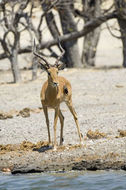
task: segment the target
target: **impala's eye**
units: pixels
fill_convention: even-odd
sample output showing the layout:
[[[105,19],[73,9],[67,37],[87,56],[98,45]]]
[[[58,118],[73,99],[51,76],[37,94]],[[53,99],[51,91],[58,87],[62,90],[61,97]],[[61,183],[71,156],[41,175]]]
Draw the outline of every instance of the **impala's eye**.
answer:
[[[48,76],[50,76],[50,72],[48,72]]]

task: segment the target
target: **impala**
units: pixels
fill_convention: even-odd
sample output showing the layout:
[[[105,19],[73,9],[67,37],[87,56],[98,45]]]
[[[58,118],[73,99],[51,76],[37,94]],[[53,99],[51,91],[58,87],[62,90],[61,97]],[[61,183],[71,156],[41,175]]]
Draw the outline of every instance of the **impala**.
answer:
[[[48,138],[49,144],[51,143],[50,128],[49,123],[48,112],[48,108],[52,108],[55,110],[54,123],[54,149],[55,151],[57,146],[56,139],[56,133],[57,123],[58,117],[59,117],[61,125],[60,138],[60,145],[64,144],[63,143],[63,131],[64,121],[64,117],[61,111],[60,107],[60,103],[65,102],[73,116],[75,121],[78,132],[78,133],[80,140],[81,144],[82,143],[82,139],[80,131],[80,127],[79,127],[77,115],[73,107],[72,100],[72,91],[70,82],[66,79],[64,77],[58,76],[58,71],[62,69],[63,64],[59,63],[60,59],[64,54],[65,52],[59,42],[59,47],[62,52],[61,54],[57,59],[54,65],[49,64],[40,54],[36,52],[36,47],[34,43],[34,52],[33,50],[34,55],[40,58],[44,63],[40,62],[41,66],[42,69],[47,72],[48,76],[48,79],[44,84],[42,88],[40,96],[43,109],[45,116],[48,133]]]

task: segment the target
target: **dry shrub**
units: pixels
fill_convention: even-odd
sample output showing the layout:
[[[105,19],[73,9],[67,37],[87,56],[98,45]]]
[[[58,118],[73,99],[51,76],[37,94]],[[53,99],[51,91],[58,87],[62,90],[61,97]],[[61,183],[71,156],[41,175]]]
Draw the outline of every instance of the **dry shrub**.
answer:
[[[20,150],[26,150],[33,149],[35,146],[35,144],[29,141],[23,141],[20,145]]]
[[[18,114],[17,115],[17,116],[21,116],[25,118],[26,117],[30,117],[30,108],[25,108],[21,110],[20,110]]]
[[[126,137],[126,130],[118,130],[119,134],[119,137]]]
[[[13,115],[5,112],[0,112],[0,119],[2,120],[10,118],[13,118]]]
[[[6,154],[4,153],[14,151],[19,149],[19,146],[18,145],[8,144],[6,145],[0,145],[0,154]]]
[[[25,108],[19,111],[15,110],[11,110],[8,112],[4,112],[0,111],[0,119],[2,120],[10,118],[13,118],[13,116],[20,116],[26,118],[26,117],[30,117],[30,113],[33,112],[31,113],[36,113],[36,114],[41,112],[42,110],[42,108],[40,107],[32,109],[30,108]]]
[[[95,131],[89,130],[87,133],[87,137],[90,139],[97,139],[104,138],[108,135],[104,134],[106,133],[100,132],[97,130]]]
[[[43,147],[48,146],[48,142],[46,142],[40,141],[36,143],[36,144],[29,141],[23,141],[22,143],[18,144],[14,144],[0,145],[0,154],[5,154],[6,152],[17,151],[26,151],[36,149],[36,150]]]
[[[20,145],[20,149],[23,150],[28,150],[37,149],[41,148],[45,146],[48,146],[48,142],[46,142],[40,141],[36,143],[37,144],[27,141],[23,141]]]
[[[33,109],[29,108],[25,108],[21,110],[20,110],[18,114],[16,115],[19,116],[26,117],[30,117],[30,112],[35,113],[40,113],[42,110],[42,108],[35,108]]]

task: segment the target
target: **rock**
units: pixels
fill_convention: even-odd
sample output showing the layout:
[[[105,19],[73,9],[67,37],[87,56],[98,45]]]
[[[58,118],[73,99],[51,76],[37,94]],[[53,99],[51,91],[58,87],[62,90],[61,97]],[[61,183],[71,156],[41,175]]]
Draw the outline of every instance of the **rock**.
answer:
[[[9,172],[10,174],[11,170],[10,168],[2,168],[2,172],[7,172],[8,173]]]

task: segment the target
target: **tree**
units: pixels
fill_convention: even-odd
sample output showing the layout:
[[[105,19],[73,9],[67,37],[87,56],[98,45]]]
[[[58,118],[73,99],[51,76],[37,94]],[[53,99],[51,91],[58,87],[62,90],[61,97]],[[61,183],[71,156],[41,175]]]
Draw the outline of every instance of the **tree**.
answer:
[[[0,42],[3,48],[3,52],[0,53],[0,59],[8,58],[12,64],[12,70],[14,78],[14,82],[18,82],[20,79],[20,72],[18,66],[18,55],[26,53],[32,53],[33,45],[33,41],[35,37],[37,44],[37,48],[43,56],[51,56],[57,57],[57,55],[51,47],[58,44],[58,37],[61,44],[65,50],[66,53],[64,59],[67,67],[81,67],[81,62],[78,48],[77,39],[83,37],[91,32],[102,24],[108,20],[113,18],[117,18],[117,14],[115,11],[106,13],[95,17],[93,17],[86,22],[82,30],[77,30],[76,23],[74,17],[74,5],[73,1],[67,0],[69,1],[63,0],[46,1],[41,0],[41,6],[45,12],[41,12],[41,14],[37,20],[37,25],[34,21],[35,7],[34,5],[35,1],[27,0],[28,1],[15,0],[11,0],[7,3],[9,1],[4,0],[2,4],[0,3],[2,10],[1,25],[4,29],[3,36],[0,37]],[[43,22],[43,18],[46,18],[47,26],[53,36],[52,40],[43,41],[43,33],[42,28]],[[54,8],[59,14],[61,24],[62,34],[60,34],[52,9]],[[29,33],[29,39],[27,39],[28,43],[25,47],[22,47],[21,35],[24,30]],[[37,78],[36,70],[37,72],[37,64],[36,59],[34,59],[36,63],[33,66],[33,79]],[[44,49],[48,49],[51,54],[50,55],[46,55],[41,51]],[[25,9],[29,5],[28,13]],[[9,37],[11,33],[11,38]],[[13,35],[13,40],[11,39]],[[40,4],[37,5],[40,6]]]
[[[117,18],[120,28],[122,42],[123,48],[123,66],[126,67],[126,1],[124,0],[115,0],[115,7],[117,11],[118,16]]]
[[[74,16],[72,12],[71,4],[73,4],[73,1],[69,1],[62,0],[64,1],[56,1],[55,5],[54,3],[53,5],[56,10],[58,10],[60,17],[63,34],[65,34],[69,33],[73,31],[77,31],[76,24],[74,20]],[[79,53],[78,49],[77,40],[76,38],[74,41],[69,42],[65,42],[61,43],[62,46],[65,50],[65,56],[63,57],[63,61],[64,61],[67,67],[79,67],[81,66],[81,62]],[[58,28],[52,11],[47,12],[49,11],[48,10],[51,5],[52,4],[48,1],[44,1],[43,3],[42,1],[42,6],[45,13],[45,17],[46,19],[47,25],[54,39],[60,38],[58,37],[61,36],[61,35]],[[53,55],[55,56],[54,52]]]
[[[100,35],[100,31],[101,31],[100,27],[98,27],[92,31],[85,36],[83,46],[82,58],[82,62],[85,67],[90,66],[95,66],[95,59],[97,46],[99,39]],[[82,0],[83,4],[83,16],[85,23],[89,22],[91,20],[96,17],[100,16],[101,14],[100,0]]]
[[[3,48],[4,53],[9,60],[10,60],[12,72],[14,80],[15,83],[21,81],[21,76],[18,64],[18,54],[20,41],[20,37],[21,31],[19,31],[19,26],[20,22],[19,22],[21,18],[26,16],[26,15],[23,11],[26,7],[29,1],[23,2],[19,5],[19,7],[15,12],[15,8],[17,4],[17,2],[15,1],[11,1],[8,3],[5,2],[7,1],[3,1],[1,5],[2,10],[3,14],[3,18],[1,20],[1,24],[3,25],[4,33],[3,37],[0,37],[0,41]],[[11,39],[10,41],[9,35],[11,35]]]

